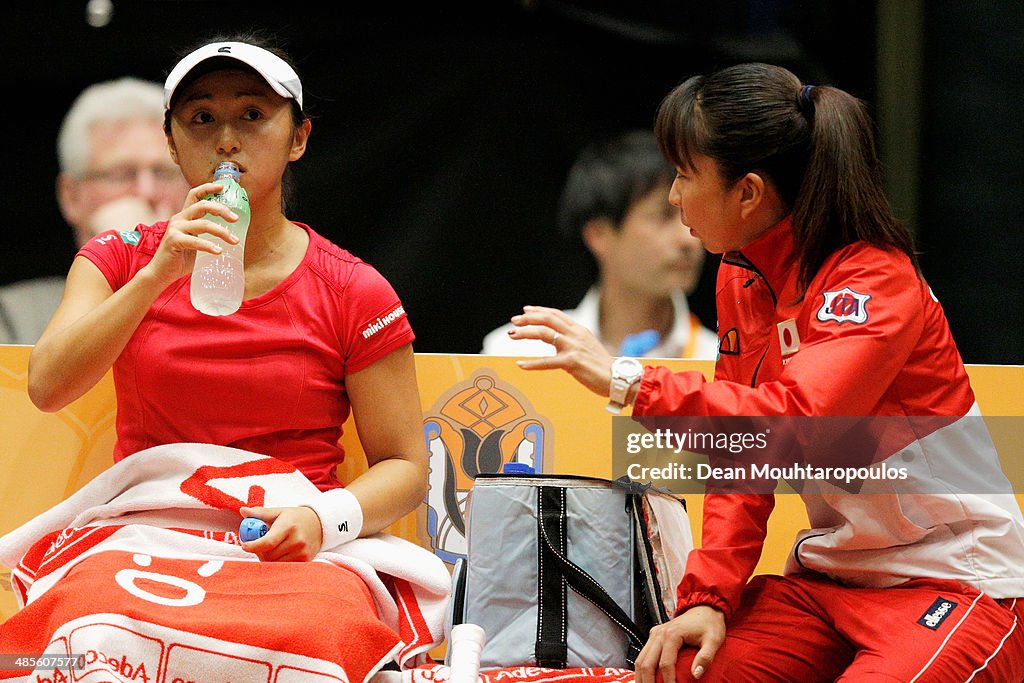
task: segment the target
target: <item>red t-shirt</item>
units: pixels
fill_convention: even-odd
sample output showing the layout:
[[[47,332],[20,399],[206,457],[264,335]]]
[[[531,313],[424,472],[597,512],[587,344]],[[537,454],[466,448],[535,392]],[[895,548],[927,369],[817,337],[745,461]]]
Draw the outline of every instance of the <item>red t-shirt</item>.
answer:
[[[244,301],[236,314],[216,317],[200,313],[191,306],[189,275],[170,285],[156,300],[113,366],[117,403],[115,462],[146,448],[166,443],[189,442],[218,444],[270,455],[291,463],[321,489],[340,487],[334,468],[345,458],[339,440],[350,409],[344,378],[415,339],[403,307],[392,286],[372,267],[299,223],[309,233],[309,245],[300,266],[271,291]],[[115,292],[151,260],[168,224],[164,222],[127,232],[108,231],[92,239],[78,252],[99,268]]]

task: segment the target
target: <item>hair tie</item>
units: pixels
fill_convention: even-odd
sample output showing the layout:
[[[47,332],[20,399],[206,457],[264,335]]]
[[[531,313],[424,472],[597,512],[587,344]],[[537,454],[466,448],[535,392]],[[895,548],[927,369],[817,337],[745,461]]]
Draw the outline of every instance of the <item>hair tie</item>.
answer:
[[[810,97],[811,91],[817,86],[811,85],[804,85],[801,89],[799,99],[800,108],[807,113],[813,113],[814,107],[813,103]]]

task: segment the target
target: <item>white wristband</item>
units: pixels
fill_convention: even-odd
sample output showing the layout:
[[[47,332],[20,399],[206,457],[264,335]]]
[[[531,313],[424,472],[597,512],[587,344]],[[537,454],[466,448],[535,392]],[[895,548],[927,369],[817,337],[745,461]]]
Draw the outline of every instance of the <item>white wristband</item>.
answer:
[[[343,488],[326,490],[306,505],[315,511],[320,519],[323,536],[321,550],[329,551],[357,538],[362,528],[363,514],[359,502],[351,492]]]

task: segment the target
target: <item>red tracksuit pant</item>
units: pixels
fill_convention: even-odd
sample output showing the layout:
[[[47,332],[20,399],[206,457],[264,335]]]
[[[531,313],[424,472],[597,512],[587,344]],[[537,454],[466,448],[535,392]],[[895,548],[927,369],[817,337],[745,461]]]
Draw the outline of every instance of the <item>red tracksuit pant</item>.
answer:
[[[826,579],[801,577],[757,576],[745,588],[741,605],[728,623],[726,640],[700,682],[748,683],[841,681],[847,683],[901,682],[928,683],[964,682],[1017,683],[1024,681],[1024,599],[995,600],[958,581],[918,579],[896,587],[880,589],[846,587]],[[690,671],[695,649],[683,649],[677,662],[677,681],[693,681]]]

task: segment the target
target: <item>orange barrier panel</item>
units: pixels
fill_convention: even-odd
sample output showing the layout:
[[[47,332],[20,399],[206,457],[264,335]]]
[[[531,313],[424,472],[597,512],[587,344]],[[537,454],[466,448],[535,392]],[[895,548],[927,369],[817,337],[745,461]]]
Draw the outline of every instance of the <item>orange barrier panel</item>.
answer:
[[[517,367],[513,358],[467,355],[417,354],[417,371],[423,411],[425,436],[431,454],[430,493],[421,508],[389,527],[388,531],[430,548],[449,562],[465,550],[460,521],[466,493],[476,471],[496,471],[502,462],[516,460],[532,462],[545,472],[612,477],[611,448],[612,419],[604,409],[605,400],[588,392],[563,372],[525,372]],[[109,465],[114,439],[114,392],[110,375],[79,400],[53,415],[39,412],[27,398],[26,383],[29,346],[0,346],[0,534],[6,533],[74,492]],[[969,366],[969,371],[983,412],[989,416],[1024,416],[1024,366]],[[802,503],[796,495],[779,496],[758,572],[780,572],[796,531],[808,524]],[[342,441],[349,455],[339,474],[347,481],[366,468],[354,427],[349,423]],[[1002,421],[993,433],[997,446],[1024,442],[1017,421]],[[0,621],[16,609],[4,569],[0,567]],[[672,360],[662,362],[676,370],[698,370],[711,377],[712,362]],[[686,496],[696,539],[700,540],[701,496]],[[1023,462],[1005,462],[1008,476],[1021,488]]]

